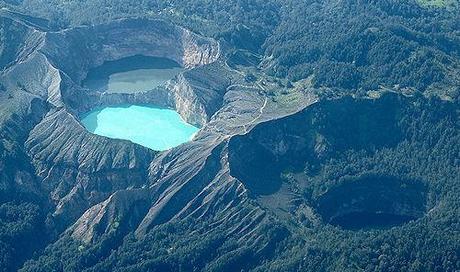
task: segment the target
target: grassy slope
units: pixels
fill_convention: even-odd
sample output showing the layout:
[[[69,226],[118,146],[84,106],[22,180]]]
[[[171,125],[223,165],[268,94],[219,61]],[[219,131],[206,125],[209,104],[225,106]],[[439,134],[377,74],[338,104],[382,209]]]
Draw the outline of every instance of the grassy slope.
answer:
[[[457,0],[418,0],[416,1],[422,5],[422,6],[441,7],[452,8],[456,7],[457,9],[459,6],[459,1]]]

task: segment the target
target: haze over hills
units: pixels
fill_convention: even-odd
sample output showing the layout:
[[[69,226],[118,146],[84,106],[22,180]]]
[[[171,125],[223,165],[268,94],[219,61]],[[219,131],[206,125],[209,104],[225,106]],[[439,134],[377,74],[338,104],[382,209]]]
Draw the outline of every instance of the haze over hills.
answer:
[[[150,1],[60,1],[22,0],[1,2],[0,23],[0,271],[456,271],[460,269],[460,16],[458,1],[419,1],[403,0],[361,1],[196,0]],[[82,125],[81,116],[95,109],[126,104],[147,105],[175,110],[186,122],[202,128],[189,142],[161,152],[127,141],[92,134]],[[130,69],[149,68],[148,60],[164,58],[184,69],[165,83],[153,86],[151,90],[110,92],[86,86],[87,74],[123,72]],[[133,57],[141,61],[140,67],[128,61]],[[114,63],[108,72],[100,68]]]

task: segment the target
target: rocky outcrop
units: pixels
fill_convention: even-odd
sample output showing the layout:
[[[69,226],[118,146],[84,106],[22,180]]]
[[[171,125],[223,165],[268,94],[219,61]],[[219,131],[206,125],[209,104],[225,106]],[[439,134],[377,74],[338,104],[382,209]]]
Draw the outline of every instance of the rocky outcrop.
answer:
[[[225,70],[222,64],[218,62],[212,64],[196,68],[185,72],[168,83],[167,88],[172,95],[172,100],[175,102],[173,106],[188,123],[204,126],[210,119],[223,105],[223,99],[228,87],[231,83],[231,74]]]
[[[130,189],[116,192],[109,197],[104,201],[92,207],[86,211],[84,215],[79,218],[71,232],[72,237],[82,241],[87,244],[93,242],[103,234],[111,234],[118,231],[117,235],[123,235],[128,231],[136,227],[146,213],[151,202],[149,190],[144,188],[139,189]]]
[[[50,193],[50,197],[56,203],[56,210],[54,214],[60,223],[64,226],[74,220],[89,207],[107,198],[112,192],[132,186],[141,186],[146,178],[146,167],[155,153],[128,141],[115,141],[87,132],[72,115],[61,109],[49,112],[41,122],[32,129],[25,145],[37,170],[37,174],[42,180],[44,188]]]

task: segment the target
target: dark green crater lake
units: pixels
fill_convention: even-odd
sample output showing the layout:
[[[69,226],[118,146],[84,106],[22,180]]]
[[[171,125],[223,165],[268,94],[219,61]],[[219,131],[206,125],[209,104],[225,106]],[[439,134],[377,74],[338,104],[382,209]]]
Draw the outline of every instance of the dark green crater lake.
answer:
[[[87,88],[99,91],[103,91],[109,93],[132,93],[148,91],[165,84],[169,80],[173,78],[183,70],[178,63],[166,58],[150,57],[138,55],[117,60],[105,62],[101,65],[90,70],[86,78],[83,82],[83,86]]]

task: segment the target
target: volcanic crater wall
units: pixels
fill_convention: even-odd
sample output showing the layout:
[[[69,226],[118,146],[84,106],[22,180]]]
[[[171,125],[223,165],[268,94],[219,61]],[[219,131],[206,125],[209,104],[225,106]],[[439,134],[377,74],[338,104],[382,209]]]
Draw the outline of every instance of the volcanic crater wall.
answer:
[[[89,69],[101,65],[105,61],[111,61],[135,55],[170,58],[185,68],[190,68],[211,63],[219,57],[219,45],[214,40],[202,37],[187,30],[160,20],[126,19],[102,25],[75,28],[58,32],[47,33],[46,45],[42,51],[57,67],[78,83],[83,80]]]
[[[33,97],[47,104],[48,113],[44,114],[42,110],[30,114],[40,116],[34,124],[27,124],[31,131],[26,131],[18,144],[24,147],[24,151],[33,166],[40,181],[39,185],[49,196],[57,229],[62,230],[77,219],[86,209],[103,200],[119,189],[141,187],[147,179],[148,166],[157,153],[124,140],[112,140],[89,133],[79,122],[77,115],[98,106],[125,103],[146,103],[175,108],[188,120],[196,120],[192,123],[203,125],[210,117],[202,104],[204,102],[192,87],[188,86],[186,75],[179,80],[181,84],[172,82],[167,86],[146,93],[110,95],[83,88],[80,84],[90,69],[100,65],[104,62],[137,55],[168,58],[193,71],[196,67],[209,64],[217,60],[220,54],[219,44],[214,40],[202,37],[187,30],[163,21],[138,19],[120,20],[103,25],[78,27],[56,32],[37,29],[23,22],[8,18],[2,18],[4,24],[10,24],[20,31],[16,40],[10,40],[6,46],[15,53],[7,59],[0,56],[2,62],[8,65],[1,75],[1,82],[11,98],[10,104],[14,104],[24,98]],[[27,122],[24,118],[14,118]],[[5,119],[5,124],[12,123]]]
[[[81,88],[81,83],[90,69],[101,65],[107,61],[112,61],[138,55],[166,58],[173,60],[186,69],[190,69],[211,63],[217,60],[220,55],[220,48],[218,43],[211,39],[200,36],[187,30],[160,20],[126,19],[102,25],[75,28],[59,32],[47,33],[45,45],[41,51],[54,66],[62,72],[62,76],[68,78],[66,86],[62,90],[62,97],[66,104],[71,106],[78,114],[94,107],[111,104],[128,103],[146,103],[175,108],[186,120],[196,124],[203,125],[209,117],[193,88],[188,83],[186,77],[180,75],[178,81],[173,81],[167,86],[148,92],[133,94],[96,94]]]
[[[393,94],[388,94],[377,100],[363,99],[357,101],[347,97],[332,101],[326,101],[313,105],[294,115],[260,124],[247,134],[233,137],[229,143],[229,162],[231,175],[241,181],[255,199],[282,193],[286,180],[282,178],[285,173],[299,175],[290,181],[299,190],[314,191],[313,178],[321,179],[322,166],[329,164],[329,160],[340,160],[346,152],[360,152],[364,154],[373,154],[376,150],[396,148],[398,144],[406,140],[404,130],[398,122],[403,113],[401,109],[411,107],[410,99]],[[380,220],[385,217],[394,221],[395,226],[425,215],[427,191],[421,181],[393,177],[384,173],[365,176],[363,172],[353,178],[343,181],[333,181],[322,180],[321,184],[329,181],[328,185],[319,185],[322,189],[313,194],[301,196],[312,207],[325,223],[329,223],[347,228],[381,227],[387,223]],[[362,221],[362,224],[348,224],[353,217]],[[366,220],[376,222],[367,224]],[[307,171],[308,177],[304,176]]]

